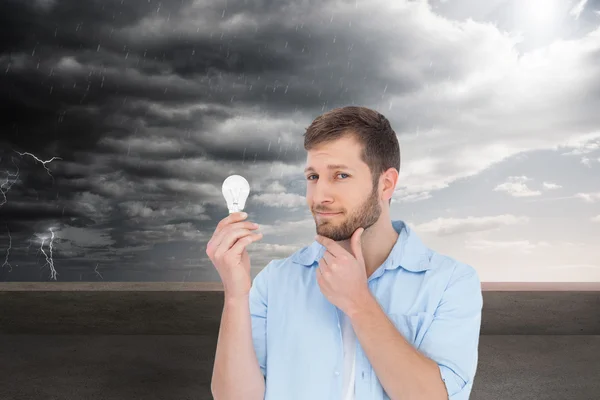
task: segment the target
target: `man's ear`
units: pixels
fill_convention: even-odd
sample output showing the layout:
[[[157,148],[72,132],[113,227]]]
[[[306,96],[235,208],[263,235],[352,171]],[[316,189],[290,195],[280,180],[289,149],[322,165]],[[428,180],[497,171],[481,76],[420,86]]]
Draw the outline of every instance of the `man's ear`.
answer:
[[[383,197],[386,201],[390,201],[394,193],[399,176],[399,172],[394,168],[390,168],[384,172],[380,178],[380,182],[382,183],[382,191]]]

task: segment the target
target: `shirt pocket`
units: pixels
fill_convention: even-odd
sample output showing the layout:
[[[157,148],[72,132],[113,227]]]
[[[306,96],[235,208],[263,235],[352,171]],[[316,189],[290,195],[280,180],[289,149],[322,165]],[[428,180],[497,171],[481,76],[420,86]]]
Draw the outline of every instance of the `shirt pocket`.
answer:
[[[408,342],[418,349],[420,346],[422,341],[434,318],[433,314],[426,312],[419,312],[415,314],[410,314],[392,313],[388,316],[396,328]]]

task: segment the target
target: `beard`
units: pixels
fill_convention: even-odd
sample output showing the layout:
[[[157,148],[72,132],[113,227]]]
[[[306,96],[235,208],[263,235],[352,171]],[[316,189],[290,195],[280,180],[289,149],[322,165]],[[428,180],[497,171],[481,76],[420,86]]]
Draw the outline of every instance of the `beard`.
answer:
[[[317,234],[331,239],[335,241],[340,241],[349,240],[355,231],[360,227],[366,230],[378,221],[382,211],[378,199],[377,190],[377,186],[374,186],[370,196],[355,210],[342,221],[343,214],[327,219],[317,220],[316,211],[323,212],[335,212],[335,210],[330,210],[319,208],[315,210],[314,216]],[[339,217],[341,221],[335,220]]]

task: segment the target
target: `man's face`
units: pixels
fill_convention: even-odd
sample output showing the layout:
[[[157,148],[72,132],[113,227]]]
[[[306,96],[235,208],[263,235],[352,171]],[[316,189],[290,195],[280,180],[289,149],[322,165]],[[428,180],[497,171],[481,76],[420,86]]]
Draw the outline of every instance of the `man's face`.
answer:
[[[374,186],[369,166],[360,159],[361,146],[353,137],[344,137],[335,141],[322,144],[308,152],[307,161],[307,167],[313,168],[305,172],[307,184],[306,200],[315,221],[317,234],[330,238],[336,241],[348,240],[357,228],[362,227],[366,229],[373,225],[379,219],[381,212],[377,185]],[[345,165],[345,167],[327,168],[332,165]],[[335,213],[331,215],[324,215],[320,213]]]

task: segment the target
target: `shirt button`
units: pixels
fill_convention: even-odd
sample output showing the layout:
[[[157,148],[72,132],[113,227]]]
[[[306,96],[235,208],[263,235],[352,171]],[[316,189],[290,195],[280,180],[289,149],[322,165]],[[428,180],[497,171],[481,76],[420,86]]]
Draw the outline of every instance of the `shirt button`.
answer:
[[[335,375],[338,376],[340,375],[339,371],[335,371]]]

